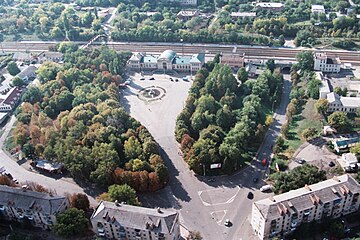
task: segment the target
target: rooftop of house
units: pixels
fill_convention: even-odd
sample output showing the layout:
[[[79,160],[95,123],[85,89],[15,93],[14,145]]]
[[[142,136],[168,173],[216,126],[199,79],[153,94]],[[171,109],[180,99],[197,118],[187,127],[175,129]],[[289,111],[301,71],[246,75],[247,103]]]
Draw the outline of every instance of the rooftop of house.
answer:
[[[66,202],[67,202],[67,198],[63,196],[52,196],[47,193],[44,193],[27,190],[1,185],[0,186],[0,205],[28,210],[38,211],[44,213],[42,214],[47,214],[52,215],[58,213],[60,207]]]
[[[317,4],[311,6],[312,11],[325,11],[325,9],[323,5],[315,5]]]
[[[35,74],[35,73],[37,69],[37,67],[33,66],[29,66],[26,68],[18,74],[17,73],[17,77],[18,77],[22,79],[26,77],[28,77],[34,74]]]
[[[183,64],[200,63],[204,63],[205,61],[205,54],[203,53],[194,54],[190,56],[191,55],[178,56],[175,51],[168,50],[164,51],[161,55],[157,55],[141,53],[137,53],[137,52],[133,53],[133,54],[129,60],[130,61],[138,61],[142,63],[156,63],[160,59],[167,59],[173,63],[176,64]]]
[[[177,15],[177,16],[186,17],[192,17],[199,14],[199,11],[197,10],[182,10],[178,12]]]
[[[165,50],[164,53],[163,51],[159,57],[159,59],[169,59],[167,60],[172,61],[177,55],[175,51],[171,50]]]
[[[114,203],[112,202],[103,201],[99,203],[97,208],[91,217],[91,221],[104,222],[104,221],[113,223],[117,222],[123,226],[128,228],[144,230],[160,233],[169,234],[173,232],[174,225],[178,220],[178,212],[174,211],[155,209],[133,206],[125,204]]]
[[[289,212],[293,213],[307,210],[315,205],[337,200],[344,195],[351,193],[360,193],[360,185],[353,177],[347,174],[345,174],[340,176],[294,190],[255,202],[254,204],[258,209],[264,218],[270,221],[278,218]]]
[[[38,55],[39,58],[43,57],[48,58],[63,58],[63,56],[64,54],[59,52],[49,51],[44,51],[39,54]]]

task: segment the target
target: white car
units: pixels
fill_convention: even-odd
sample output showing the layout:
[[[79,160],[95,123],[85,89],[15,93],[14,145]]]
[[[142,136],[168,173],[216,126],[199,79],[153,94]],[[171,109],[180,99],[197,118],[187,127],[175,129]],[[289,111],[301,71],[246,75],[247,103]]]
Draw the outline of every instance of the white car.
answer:
[[[226,219],[224,223],[225,226],[229,227],[231,224],[230,220],[228,219]]]

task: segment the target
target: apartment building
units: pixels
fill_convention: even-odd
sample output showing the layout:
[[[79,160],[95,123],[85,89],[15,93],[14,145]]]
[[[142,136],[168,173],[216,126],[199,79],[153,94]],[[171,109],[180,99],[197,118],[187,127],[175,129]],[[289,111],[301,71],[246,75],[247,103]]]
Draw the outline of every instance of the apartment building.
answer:
[[[332,73],[336,73],[340,72],[341,62],[339,58],[330,58],[328,57],[326,52],[315,52],[314,55],[314,70],[319,71]]]
[[[263,10],[267,10],[277,12],[283,11],[285,7],[285,5],[281,3],[273,2],[260,2],[256,3],[252,3],[256,6],[257,9]]]
[[[13,110],[16,106],[21,98],[22,90],[16,87],[14,87],[10,89],[4,94],[0,94],[0,112],[8,112]]]
[[[36,192],[24,189],[11,187],[0,185],[0,219],[4,219],[12,221],[16,221],[20,222],[26,220],[35,227],[40,227],[44,229],[50,229],[50,226],[56,222],[56,215],[66,210],[69,206],[69,202],[67,198],[62,196],[55,196],[44,193]]]
[[[251,224],[257,236],[261,239],[269,239],[275,237],[282,237],[292,232],[300,225],[305,222],[317,221],[327,217],[336,218],[357,211],[359,208],[360,200],[359,196],[360,190],[360,185],[352,176],[345,174],[331,179],[288,192],[255,202],[252,206],[252,215]]]
[[[178,240],[180,236],[179,214],[175,211],[164,210],[160,209],[153,209],[122,204],[114,202],[101,201],[93,214],[90,218],[93,230],[98,236],[108,238],[106,239],[135,240]]]

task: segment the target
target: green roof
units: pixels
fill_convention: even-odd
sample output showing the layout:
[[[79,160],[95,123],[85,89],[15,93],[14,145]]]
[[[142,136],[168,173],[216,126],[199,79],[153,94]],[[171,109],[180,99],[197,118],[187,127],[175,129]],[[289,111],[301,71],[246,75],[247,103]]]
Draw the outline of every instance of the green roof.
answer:
[[[156,57],[152,55],[147,55],[143,57],[141,61],[141,63],[157,63],[157,57]]]

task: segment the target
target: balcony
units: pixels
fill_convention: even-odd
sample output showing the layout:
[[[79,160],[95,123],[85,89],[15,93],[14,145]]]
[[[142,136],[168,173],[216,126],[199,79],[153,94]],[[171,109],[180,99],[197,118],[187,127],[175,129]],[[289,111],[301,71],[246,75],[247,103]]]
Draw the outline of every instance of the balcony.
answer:
[[[5,211],[5,206],[4,205],[0,205],[0,211]]]
[[[105,236],[105,232],[103,233],[98,233],[98,236],[103,237]]]
[[[102,228],[98,228],[98,233],[105,233],[105,230]]]
[[[297,225],[297,221],[293,221],[292,223],[291,221],[291,228],[295,228]]]
[[[303,215],[304,213],[304,216],[307,216],[311,214],[311,211],[304,211]]]

